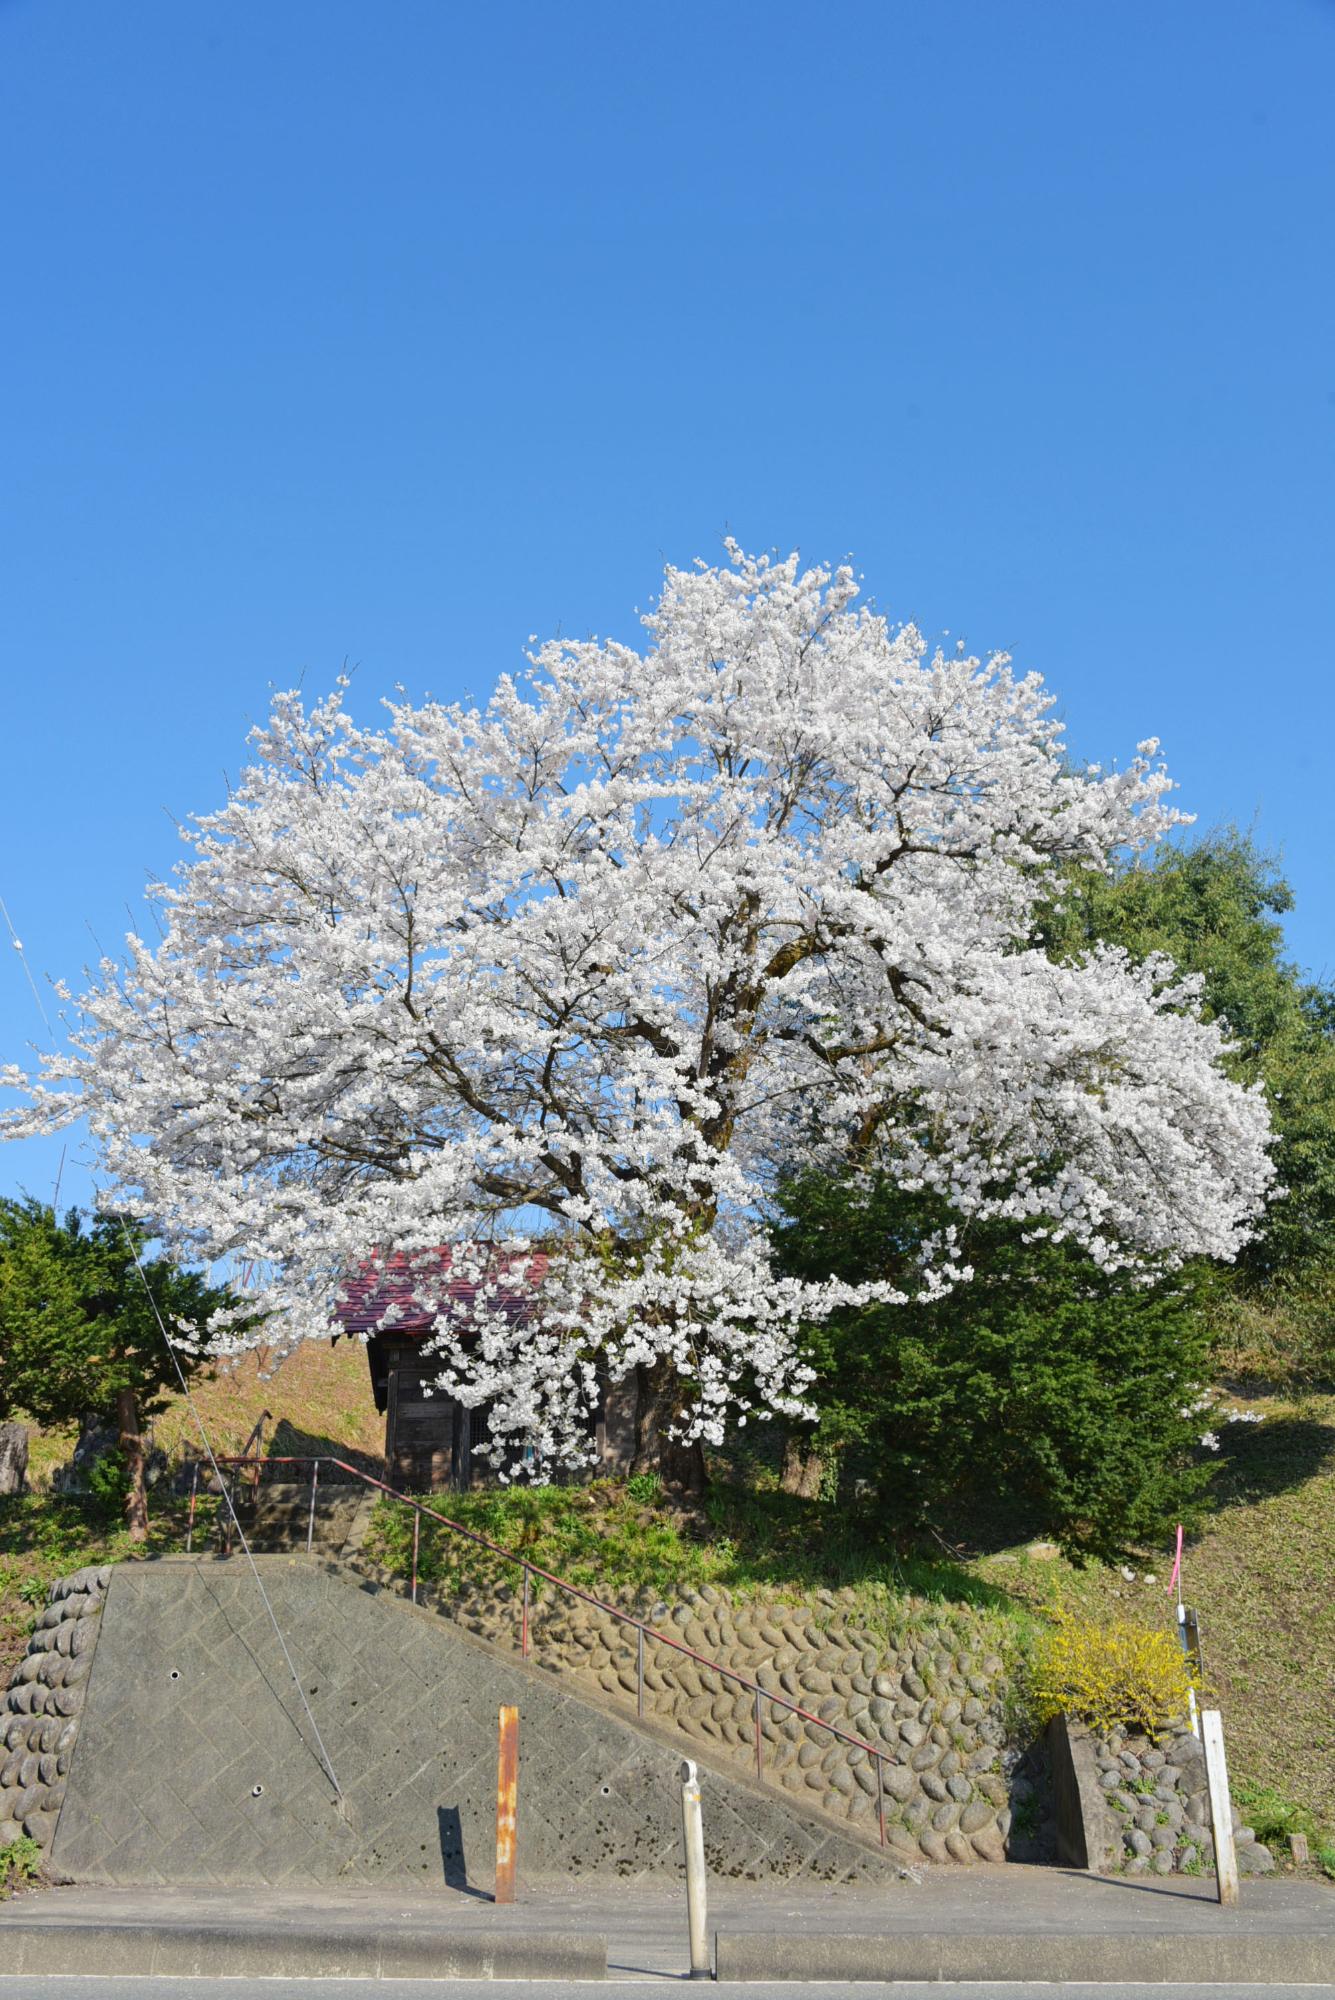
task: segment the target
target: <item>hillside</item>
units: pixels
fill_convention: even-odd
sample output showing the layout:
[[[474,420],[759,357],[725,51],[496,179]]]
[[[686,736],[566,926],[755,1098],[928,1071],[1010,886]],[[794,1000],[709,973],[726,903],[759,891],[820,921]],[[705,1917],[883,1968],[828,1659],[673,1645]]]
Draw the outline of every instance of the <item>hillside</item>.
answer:
[[[196,1381],[191,1391],[194,1405],[219,1456],[240,1452],[262,1412],[272,1412],[264,1434],[266,1454],[338,1454],[379,1471],[384,1421],[374,1407],[364,1348],[357,1342],[341,1341],[333,1346],[309,1344],[275,1368],[263,1349],[220,1367],[213,1379]],[[21,1652],[48,1582],[82,1563],[126,1558],[134,1553],[120,1526],[86,1501],[56,1496],[50,1491],[51,1470],[71,1457],[76,1432],[29,1427],[31,1495],[16,1501],[0,1500],[0,1682]],[[163,1553],[185,1545],[187,1499],[158,1485],[150,1496],[150,1553]],[[153,1439],[173,1460],[200,1455],[199,1431],[186,1399],[177,1395],[153,1426]],[[199,1531],[206,1532],[215,1504],[205,1497],[199,1505]]]
[[[904,1561],[841,1506],[717,1485],[701,1511],[668,1506],[652,1479],[628,1484],[451,1496],[449,1511],[587,1586],[673,1589],[710,1581],[736,1592],[810,1593],[822,1587],[853,1586],[874,1625],[901,1619],[908,1604],[969,1611],[1009,1630],[1020,1651],[1035,1619],[1063,1604],[1090,1615],[1130,1615],[1156,1626],[1174,1623],[1167,1550],[1145,1551],[1125,1568],[1094,1564],[1078,1570],[1042,1545],[936,1562]],[[1335,1396],[1294,1403],[1260,1399],[1264,1423],[1225,1427],[1219,1473],[1220,1509],[1206,1532],[1187,1544],[1185,1594],[1200,1610],[1210,1684],[1226,1716],[1234,1781],[1246,1797],[1268,1787],[1326,1829],[1335,1828]],[[218,1451],[238,1451],[262,1410],[273,1412],[265,1443],[269,1454],[340,1453],[374,1464],[383,1435],[360,1346],[310,1347],[268,1374],[263,1356],[247,1358],[196,1389],[195,1401]],[[114,1524],[97,1524],[86,1505],[41,1495],[0,1505],[0,1666],[18,1654],[39,1585],[74,1563],[130,1552]],[[158,1490],[154,1500],[154,1547],[180,1546],[184,1504]],[[191,1415],[178,1397],[156,1426],[156,1440],[173,1453],[193,1440]],[[49,1434],[34,1439],[33,1468],[40,1487],[73,1440]]]

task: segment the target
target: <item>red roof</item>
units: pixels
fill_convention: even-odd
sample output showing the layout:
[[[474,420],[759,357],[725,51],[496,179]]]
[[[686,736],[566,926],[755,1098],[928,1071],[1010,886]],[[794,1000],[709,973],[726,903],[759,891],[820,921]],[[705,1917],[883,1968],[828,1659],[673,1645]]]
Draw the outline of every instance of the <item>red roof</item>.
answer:
[[[428,1251],[374,1256],[346,1281],[333,1310],[345,1333],[387,1334],[422,1338],[437,1330],[442,1311],[458,1327],[468,1324],[481,1287],[489,1287],[489,1311],[500,1310],[513,1325],[526,1321],[548,1266],[548,1253],[539,1250],[444,1245]],[[464,1274],[449,1277],[459,1248],[467,1251]],[[418,1286],[427,1296],[419,1299]]]

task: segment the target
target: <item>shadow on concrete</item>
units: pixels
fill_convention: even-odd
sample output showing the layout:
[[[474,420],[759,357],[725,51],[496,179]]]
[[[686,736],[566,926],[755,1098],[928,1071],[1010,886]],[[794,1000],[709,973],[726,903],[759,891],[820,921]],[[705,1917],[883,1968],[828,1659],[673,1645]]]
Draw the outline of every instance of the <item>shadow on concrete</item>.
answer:
[[[445,1886],[484,1900],[492,1900],[485,1893],[468,1882],[461,1815],[458,1806],[442,1806],[437,1808],[438,1832]]]

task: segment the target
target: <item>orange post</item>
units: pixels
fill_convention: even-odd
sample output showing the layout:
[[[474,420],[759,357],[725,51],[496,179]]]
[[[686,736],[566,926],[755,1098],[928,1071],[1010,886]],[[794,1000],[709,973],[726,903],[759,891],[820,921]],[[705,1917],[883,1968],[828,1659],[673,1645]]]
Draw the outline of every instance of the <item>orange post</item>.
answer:
[[[517,1803],[519,1710],[512,1706],[502,1706],[499,1711],[499,1742],[497,1800],[495,1900],[497,1904],[512,1903],[515,1899],[517,1844]]]

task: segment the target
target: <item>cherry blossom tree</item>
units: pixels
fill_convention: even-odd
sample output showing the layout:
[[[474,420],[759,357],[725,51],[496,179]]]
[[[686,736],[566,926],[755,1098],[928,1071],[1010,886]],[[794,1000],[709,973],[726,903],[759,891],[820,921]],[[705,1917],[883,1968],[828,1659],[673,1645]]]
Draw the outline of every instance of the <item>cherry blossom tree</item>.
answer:
[[[124,965],[106,962],[72,1018],[69,1047],[36,1077],[5,1073],[27,1096],[7,1127],[25,1133],[88,1117],[118,1204],[144,1216],[176,1256],[251,1261],[266,1281],[245,1303],[289,1343],[326,1334],[341,1284],[371,1256],[411,1258],[450,1241],[455,1272],[490,1243],[540,1237],[549,1253],[531,1313],[481,1310],[469,1346],[441,1331],[441,1382],[468,1404],[486,1400],[498,1455],[531,1443],[544,1469],[585,1460],[599,1380],[635,1387],[638,1461],[675,1470],[728,1422],[803,1410],[800,1327],[862,1298],[904,1305],[970,1279],[947,1224],[903,1290],[777,1278],[764,1227],[775,1180],[795,1164],[882,1175],[937,1195],[956,1219],[1009,1217],[1110,1264],[1158,1268],[1188,1254],[1233,1258],[1272,1181],[1264,1100],[1223,1075],[1224,1029],[1199,1019],[1196,986],[1159,958],[1139,966],[1115,949],[1059,966],[1028,944],[1034,905],[1069,863],[1100,870],[1177,822],[1153,739],[1123,769],[1073,768],[1041,681],[994,657],[949,656],[860,602],[854,574],[747,556],[730,544],[727,564],[668,571],[641,650],[616,641],[548,642],[483,707],[391,703],[379,728],[351,719],[344,684],[315,706],[280,694],[233,796],[185,833],[190,855],[157,894],[162,941],[129,937]],[[225,1352],[255,1336],[221,1324],[212,1337]]]

